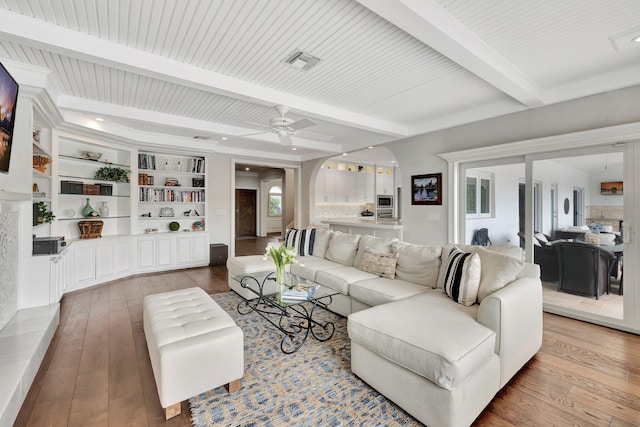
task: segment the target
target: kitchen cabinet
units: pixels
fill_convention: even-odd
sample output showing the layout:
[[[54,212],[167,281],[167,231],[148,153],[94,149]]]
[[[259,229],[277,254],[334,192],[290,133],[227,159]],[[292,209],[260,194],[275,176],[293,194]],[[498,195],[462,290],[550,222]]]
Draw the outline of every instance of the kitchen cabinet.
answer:
[[[374,184],[375,186],[374,167],[370,165],[362,165],[350,165],[341,169],[324,167],[319,170],[316,182],[316,191],[315,202],[321,202],[354,203],[369,203],[374,202],[375,198]]]
[[[393,195],[395,191],[394,186],[394,167],[378,167],[376,171],[376,190],[377,194],[388,195]]]

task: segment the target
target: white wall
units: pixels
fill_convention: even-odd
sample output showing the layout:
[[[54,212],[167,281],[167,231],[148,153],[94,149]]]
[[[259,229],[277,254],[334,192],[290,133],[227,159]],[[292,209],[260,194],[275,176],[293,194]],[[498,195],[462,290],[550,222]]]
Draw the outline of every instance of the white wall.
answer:
[[[610,182],[623,181],[623,171],[619,170],[604,170],[596,174],[591,174],[589,183],[590,205],[603,206],[623,206],[623,195],[602,195],[600,192],[600,186],[601,182]]]
[[[221,243],[230,245],[232,229],[231,218],[231,198],[235,196],[235,193],[231,183],[231,160],[228,155],[214,154],[209,156],[207,193],[209,198],[208,203],[208,215],[206,229],[209,230],[211,243]]]
[[[524,164],[509,165],[474,169],[494,174],[494,217],[490,218],[466,219],[466,230],[465,243],[470,244],[474,231],[483,228],[487,228],[489,232],[489,237],[494,245],[519,245],[519,238],[517,234],[519,229],[519,183],[524,177]]]
[[[550,189],[552,184],[557,184],[558,188],[558,228],[573,226],[573,192],[574,188],[580,188],[584,190],[584,204],[585,212],[583,217],[586,218],[586,207],[590,204],[591,192],[589,191],[590,185],[590,176],[585,172],[565,166],[560,168],[558,163],[553,161],[539,161],[534,163],[534,180],[542,183],[542,227],[541,231],[546,234],[552,235],[551,227],[550,194]],[[568,214],[565,214],[563,207],[565,198],[569,198],[570,208]]]

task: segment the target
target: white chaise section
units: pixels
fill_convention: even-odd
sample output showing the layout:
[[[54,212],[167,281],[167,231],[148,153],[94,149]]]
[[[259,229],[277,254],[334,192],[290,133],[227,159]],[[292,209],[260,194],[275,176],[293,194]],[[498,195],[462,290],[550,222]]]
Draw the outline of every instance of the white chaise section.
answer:
[[[243,333],[230,316],[200,288],[191,288],[182,290],[146,296],[143,302],[143,314],[144,330],[161,406],[165,409],[165,414],[168,419],[180,413],[180,402],[203,392],[225,385],[230,393],[238,389],[244,372],[244,346]]]

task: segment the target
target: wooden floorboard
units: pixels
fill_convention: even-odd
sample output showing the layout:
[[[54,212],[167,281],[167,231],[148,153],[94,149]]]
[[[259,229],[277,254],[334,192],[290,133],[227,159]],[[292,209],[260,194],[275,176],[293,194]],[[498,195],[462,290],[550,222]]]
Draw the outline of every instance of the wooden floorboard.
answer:
[[[188,403],[182,403],[182,414],[166,422],[159,400],[145,341],[142,319],[142,301],[145,295],[192,287],[200,287],[209,293],[228,291],[226,267],[216,266],[135,276],[65,295],[62,302],[60,324],[16,422],[17,426],[191,426]],[[640,425],[640,337],[635,335],[549,314],[544,314],[544,342],[541,350],[498,394],[473,425],[495,427],[561,425],[628,427]],[[269,238],[239,241],[243,254],[262,254],[265,242],[275,239]]]

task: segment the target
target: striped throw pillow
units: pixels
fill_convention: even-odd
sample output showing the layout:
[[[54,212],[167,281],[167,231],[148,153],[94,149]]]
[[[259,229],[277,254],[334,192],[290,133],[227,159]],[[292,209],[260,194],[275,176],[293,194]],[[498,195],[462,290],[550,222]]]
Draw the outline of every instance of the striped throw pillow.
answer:
[[[472,306],[476,301],[479,289],[481,270],[481,262],[478,254],[465,252],[455,246],[451,250],[448,258],[444,278],[443,289],[446,294],[455,301],[466,306]]]
[[[299,256],[307,256],[313,254],[313,248],[316,230],[315,228],[309,228],[305,229],[288,229],[285,235],[285,239],[284,246],[293,248]]]

